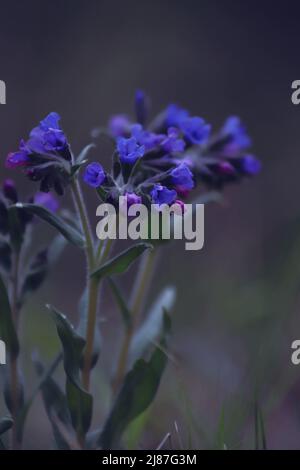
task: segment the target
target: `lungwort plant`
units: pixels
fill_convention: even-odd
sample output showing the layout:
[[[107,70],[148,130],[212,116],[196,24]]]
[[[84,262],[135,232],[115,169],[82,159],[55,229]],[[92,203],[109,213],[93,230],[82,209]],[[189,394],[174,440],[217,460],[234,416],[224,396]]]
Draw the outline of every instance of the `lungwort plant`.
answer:
[[[130,423],[144,412],[154,400],[167,362],[170,330],[170,313],[176,297],[175,287],[165,286],[142,322],[141,316],[152,275],[164,246],[159,240],[132,242],[124,252],[109,239],[98,240],[90,222],[81,186],[83,180],[86,190],[93,190],[100,202],[108,202],[116,206],[120,196],[125,196],[128,208],[135,203],[178,204],[182,211],[194,188],[199,185],[198,203],[216,200],[216,196],[229,182],[238,182],[259,172],[261,162],[248,152],[251,142],[239,118],[230,116],[218,132],[212,133],[211,126],[202,119],[172,103],[150,122],[148,112],[148,98],[139,90],[135,98],[135,116],[113,115],[106,128],[98,129],[98,136],[103,134],[111,140],[113,148],[110,170],[103,168],[100,157],[97,161],[89,162],[90,151],[94,144],[87,145],[77,157],[73,154],[69,141],[60,126],[59,114],[52,112],[31,131],[28,139],[21,141],[19,150],[8,155],[6,161],[8,168],[22,171],[34,184],[38,184],[38,191],[26,201],[22,201],[12,180],[4,182],[0,199],[0,254],[1,268],[0,291],[0,338],[6,342],[9,363],[4,369],[4,399],[11,416],[0,421],[0,446],[7,448],[21,448],[24,428],[32,404],[38,393],[42,395],[47,415],[51,424],[56,447],[60,449],[106,449],[122,447],[122,435]],[[32,358],[37,377],[33,390],[24,391],[26,380],[23,375],[20,360],[19,322],[25,302],[41,285],[59,257],[66,243],[73,244],[74,250],[83,250],[86,260],[86,283],[78,300],[80,314],[75,325],[49,301],[47,308],[56,328],[62,348],[47,368],[36,352]],[[92,430],[93,402],[99,399],[93,392],[92,374],[99,374],[100,335],[98,318],[100,314],[99,294],[102,283],[107,282],[115,298],[115,305],[120,311],[124,329],[123,340],[111,371],[112,408],[106,411],[106,419]],[[35,254],[31,235],[39,228],[41,220],[59,232],[52,243]],[[130,293],[126,296],[117,278],[125,274],[131,265],[139,261],[140,265]],[[54,194],[62,197],[66,191],[71,191],[77,216],[72,218],[66,210],[58,210],[62,205]],[[62,361],[65,374],[65,387],[63,391],[55,378],[55,372]]]

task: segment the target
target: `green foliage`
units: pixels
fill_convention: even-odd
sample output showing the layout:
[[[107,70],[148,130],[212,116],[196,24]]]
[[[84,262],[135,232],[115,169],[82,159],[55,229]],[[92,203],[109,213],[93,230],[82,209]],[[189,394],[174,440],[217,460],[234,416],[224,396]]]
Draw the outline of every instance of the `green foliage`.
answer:
[[[122,274],[126,272],[132,263],[139,257],[148,249],[152,249],[152,245],[145,243],[139,243],[132,246],[103,264],[97,269],[92,273],[91,277],[98,279],[100,279],[106,276],[110,276],[118,274]]]
[[[80,232],[62,219],[56,215],[54,213],[39,205],[28,203],[17,203],[15,207],[22,209],[27,212],[38,217],[53,227],[65,237],[69,242],[78,247],[83,248],[85,244],[84,238]]]
[[[74,328],[64,315],[51,306],[48,306],[52,314],[63,349],[64,368],[67,376],[66,389],[66,393],[73,426],[79,436],[84,436],[91,424],[93,400],[91,395],[82,388],[80,377],[80,369],[82,357],[82,353],[85,345],[85,340],[76,332]]]
[[[0,338],[5,342],[7,350],[12,358],[16,358],[19,353],[19,343],[13,320],[12,315],[11,309],[6,288],[0,275],[0,306],[1,310],[0,333]]]

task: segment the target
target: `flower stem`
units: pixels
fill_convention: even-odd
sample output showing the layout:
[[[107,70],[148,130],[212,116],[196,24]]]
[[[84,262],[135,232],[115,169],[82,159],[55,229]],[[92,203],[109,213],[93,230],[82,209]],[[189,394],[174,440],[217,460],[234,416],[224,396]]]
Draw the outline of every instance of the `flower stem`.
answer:
[[[138,319],[140,313],[150,284],[155,267],[157,249],[145,254],[141,262],[137,276],[137,281],[130,301],[131,321],[130,326],[127,328],[121,348],[118,362],[116,375],[113,381],[112,385],[114,392],[117,392],[125,374],[128,360],[128,356],[132,338],[133,336]]]
[[[10,373],[11,387],[12,417],[14,423],[12,429],[12,449],[16,449],[20,448],[21,444],[18,440],[17,428],[16,424],[18,415],[19,388],[18,371],[18,361],[16,355],[10,359]],[[11,281],[11,304],[12,316],[16,331],[17,331],[18,327],[18,300],[19,278],[20,252],[16,250],[13,254],[12,276]]]
[[[73,179],[71,186],[76,207],[77,208],[86,242],[86,247],[85,249],[87,265],[87,284],[88,296],[86,341],[86,345],[84,353],[84,360],[82,376],[82,381],[84,388],[88,391],[90,387],[90,375],[92,359],[94,339],[98,300],[98,281],[94,280],[90,276],[95,266],[95,262],[93,238],[87,212],[79,183],[77,179]]]

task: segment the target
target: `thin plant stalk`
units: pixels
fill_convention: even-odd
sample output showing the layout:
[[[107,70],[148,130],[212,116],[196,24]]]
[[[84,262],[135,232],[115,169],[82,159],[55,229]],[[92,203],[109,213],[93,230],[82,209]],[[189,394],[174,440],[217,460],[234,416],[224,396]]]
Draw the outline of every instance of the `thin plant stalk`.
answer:
[[[115,377],[112,385],[114,392],[117,392],[125,374],[126,370],[131,342],[146,295],[151,282],[156,263],[157,253],[158,249],[146,253],[141,261],[137,276],[137,281],[135,285],[130,302],[131,320],[129,327],[126,330],[121,348]]]
[[[17,422],[18,408],[19,386],[18,373],[18,362],[17,357],[12,357],[10,363],[11,396],[12,416],[14,423],[12,429],[12,449],[17,449],[21,447],[21,442],[19,442],[18,438],[16,422]],[[16,331],[17,331],[18,327],[18,318],[19,314],[18,301],[19,277],[20,253],[17,249],[13,254],[13,263],[11,283],[11,304],[12,316]]]
[[[74,179],[71,184],[71,187],[75,203],[81,222],[82,228],[86,242],[86,246],[85,250],[87,266],[87,284],[88,296],[86,340],[86,345],[84,353],[84,361],[82,375],[82,381],[84,388],[88,391],[90,387],[90,376],[94,339],[94,335],[96,323],[96,319],[98,300],[98,281],[94,279],[91,279],[91,274],[95,267],[95,262],[93,238],[86,208],[79,183],[77,179]]]

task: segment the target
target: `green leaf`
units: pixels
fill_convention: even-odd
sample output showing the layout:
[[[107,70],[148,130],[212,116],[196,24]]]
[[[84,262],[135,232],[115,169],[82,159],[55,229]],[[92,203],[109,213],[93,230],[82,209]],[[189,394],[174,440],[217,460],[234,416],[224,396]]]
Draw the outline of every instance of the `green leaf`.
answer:
[[[1,435],[8,431],[13,426],[13,422],[12,418],[8,417],[4,417],[0,419],[0,435]]]
[[[255,403],[254,415],[255,421],[255,450],[267,450],[267,446],[266,439],[264,421],[262,411],[258,403]]]
[[[80,336],[84,338],[86,337],[88,320],[88,292],[86,288],[80,299],[78,308],[79,312],[79,324],[77,328],[77,332]],[[100,355],[101,349],[101,345],[102,341],[98,323],[96,324],[94,336],[93,349],[92,359],[91,364],[92,369],[96,364]],[[81,367],[83,367],[83,354],[81,360]]]
[[[166,310],[170,314],[176,299],[176,288],[172,287],[166,287],[160,294],[151,308],[147,316],[145,321],[135,335],[132,341],[129,354],[129,364],[133,363],[138,359],[142,357],[153,344],[153,343],[157,341],[161,335],[164,327],[164,314]]]
[[[84,436],[90,428],[92,415],[92,411],[93,401],[92,396],[88,393],[83,391],[77,387],[67,378],[66,385],[66,392],[68,403],[69,409],[71,414],[73,427],[77,432],[80,436]]]
[[[141,359],[136,362],[132,369],[126,376],[122,387],[110,414],[105,424],[98,443],[102,449],[116,449],[119,445],[120,439],[123,433],[129,424],[149,407],[155,398],[167,360],[165,353],[162,349],[166,347],[166,334],[169,327],[169,321],[166,315],[165,322],[166,326],[164,335],[161,341],[161,345],[157,347],[148,361]]]
[[[46,411],[52,427],[54,437],[58,448],[62,450],[65,449],[70,449],[70,447],[64,436],[61,432],[58,422],[60,421],[66,430],[71,430],[71,420],[67,400],[65,395],[57,383],[51,376],[47,376],[40,387]],[[33,360],[37,374],[41,377],[45,375],[45,370],[44,366],[38,357],[34,354]]]
[[[22,245],[24,240],[25,226],[24,222],[22,222],[21,209],[15,205],[16,206],[11,205],[8,210],[8,214],[9,232],[11,244],[16,252],[20,251]]]
[[[91,149],[96,148],[96,145],[93,143],[86,145],[82,150],[76,159],[76,164],[80,164],[81,163],[85,160],[86,160],[89,153]]]
[[[131,324],[131,313],[120,289],[113,279],[109,278],[108,277],[108,281],[115,298],[119,308],[123,320],[126,327],[127,328],[129,328]]]
[[[91,277],[99,279],[108,276],[124,273],[137,258],[143,254],[145,250],[153,248],[151,244],[145,243],[139,243],[129,248],[116,256],[105,263],[92,273]]]
[[[19,353],[19,344],[18,339],[13,320],[9,301],[6,288],[2,279],[0,275],[0,306],[1,310],[0,333],[0,338],[4,341],[6,345],[7,351],[11,354],[12,358],[16,358]]]
[[[92,414],[92,396],[82,388],[80,381],[80,369],[82,354],[85,345],[85,341],[75,330],[73,326],[64,315],[51,306],[47,306],[50,310],[56,325],[57,331],[63,347],[64,367],[67,376],[66,389],[66,393],[73,426],[76,430],[78,434],[83,435],[87,432],[90,426]]]
[[[84,238],[80,232],[59,217],[42,206],[28,203],[17,203],[15,207],[22,208],[32,214],[40,218],[55,228],[71,243],[78,247],[83,248],[85,244]]]

